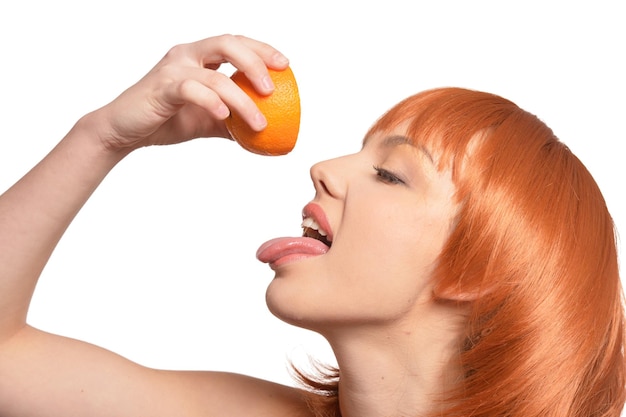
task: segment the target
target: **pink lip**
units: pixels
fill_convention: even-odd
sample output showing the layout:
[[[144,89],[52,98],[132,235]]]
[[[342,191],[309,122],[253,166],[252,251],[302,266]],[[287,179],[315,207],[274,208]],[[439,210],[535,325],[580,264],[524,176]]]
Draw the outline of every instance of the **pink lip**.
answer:
[[[325,254],[330,249],[327,245],[315,239],[306,237],[283,237],[273,239],[261,245],[257,251],[256,256],[259,261],[269,264],[273,270],[280,266],[295,261]],[[312,217],[320,226],[320,227],[327,231],[329,240],[332,240],[332,235],[328,221],[321,207],[314,203],[308,203],[303,210],[303,217]]]
[[[308,203],[304,208],[302,212],[303,218],[310,217],[314,219],[322,229],[328,232],[327,239],[332,242],[333,238],[333,233],[324,211],[318,204],[314,203]]]

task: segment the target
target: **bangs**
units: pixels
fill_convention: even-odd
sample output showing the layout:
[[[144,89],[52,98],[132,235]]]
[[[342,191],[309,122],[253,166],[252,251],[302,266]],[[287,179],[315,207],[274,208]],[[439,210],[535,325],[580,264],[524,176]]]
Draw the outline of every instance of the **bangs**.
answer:
[[[451,169],[453,181],[457,182],[463,161],[476,146],[476,138],[483,137],[484,133],[499,125],[507,115],[520,110],[514,103],[499,96],[487,93],[459,88],[440,88],[419,93],[400,102],[381,117],[370,129],[367,136],[380,132],[389,133],[398,129],[405,129],[404,134],[412,140],[414,145],[427,149],[435,159],[439,170]]]

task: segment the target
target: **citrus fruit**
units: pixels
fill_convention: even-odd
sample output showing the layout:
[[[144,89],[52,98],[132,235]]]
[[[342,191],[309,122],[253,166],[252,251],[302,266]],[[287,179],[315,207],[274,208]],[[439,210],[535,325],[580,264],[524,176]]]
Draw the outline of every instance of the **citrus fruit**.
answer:
[[[268,69],[269,74],[274,84],[275,88],[272,94],[265,96],[258,94],[243,72],[237,71],[230,77],[243,91],[251,97],[267,120],[267,127],[259,132],[254,130],[236,113],[232,113],[225,121],[232,138],[236,141],[245,149],[251,152],[263,155],[283,155],[288,153],[294,148],[298,135],[300,123],[300,100],[298,88],[292,71],[289,67],[280,71]]]

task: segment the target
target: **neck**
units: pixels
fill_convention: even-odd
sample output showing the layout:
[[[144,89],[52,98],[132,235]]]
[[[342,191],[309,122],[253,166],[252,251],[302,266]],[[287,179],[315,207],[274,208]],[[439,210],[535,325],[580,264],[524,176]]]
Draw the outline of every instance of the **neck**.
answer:
[[[383,326],[368,326],[348,331],[344,328],[328,338],[336,356],[340,371],[339,400],[342,416],[349,417],[420,415],[440,411],[442,406],[439,400],[460,381],[462,373],[457,360],[459,352],[459,338],[462,320],[458,314],[439,314],[443,311],[433,311],[431,316],[426,319],[422,316],[413,321],[403,321]]]

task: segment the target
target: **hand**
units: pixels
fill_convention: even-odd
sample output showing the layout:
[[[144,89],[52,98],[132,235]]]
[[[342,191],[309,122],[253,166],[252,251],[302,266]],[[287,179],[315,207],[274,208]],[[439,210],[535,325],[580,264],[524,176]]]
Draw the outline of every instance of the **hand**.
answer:
[[[260,94],[270,94],[274,88],[267,71],[267,67],[279,70],[288,67],[288,61],[282,54],[269,45],[243,36],[223,35],[202,40],[197,42],[175,46],[165,56],[147,75],[109,104],[87,116],[105,147],[112,150],[133,149],[144,146],[177,143],[199,137],[230,137],[224,123],[231,111],[237,111],[256,130],[262,130],[267,123],[255,104],[227,75],[217,71],[221,64],[228,62],[246,74]]]

